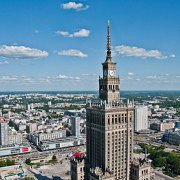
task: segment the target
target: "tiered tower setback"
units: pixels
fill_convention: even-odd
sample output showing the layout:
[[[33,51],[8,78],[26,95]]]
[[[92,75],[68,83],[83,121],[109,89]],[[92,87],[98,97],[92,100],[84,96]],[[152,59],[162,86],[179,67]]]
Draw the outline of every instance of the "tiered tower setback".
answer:
[[[109,173],[114,176],[114,179],[123,180],[129,180],[130,166],[132,158],[133,148],[133,138],[134,116],[134,103],[127,100],[127,103],[121,103],[120,98],[120,78],[116,76],[116,63],[112,61],[111,53],[110,32],[110,25],[108,21],[107,49],[106,59],[104,63],[102,63],[103,69],[103,76],[99,78],[99,95],[100,101],[97,103],[89,102],[87,105],[87,122],[86,126],[87,128],[86,141],[87,145],[86,152],[87,150],[86,169],[86,179],[91,179],[92,175],[92,170],[95,169],[100,168],[104,174]]]
[[[133,140],[134,118],[134,102],[127,100],[127,102],[123,103],[120,100],[120,78],[116,76],[116,63],[112,61],[111,53],[110,30],[110,25],[108,21],[107,49],[106,59],[104,63],[102,63],[103,69],[103,76],[99,78],[99,101],[95,103],[90,101],[87,103],[86,114],[86,146],[85,171],[84,178],[83,175],[83,171],[79,171],[79,169],[82,169],[82,163],[72,163],[72,179],[77,180],[130,180],[130,168],[132,159],[133,149]]]
[[[106,59],[104,63],[102,63],[103,69],[103,77],[100,77],[99,80],[99,97],[101,100],[105,100],[107,103],[112,102],[119,102],[120,94],[120,78],[118,77],[116,77],[116,63],[112,61],[111,51],[110,32],[110,25],[108,21],[108,27],[107,44],[107,50]]]

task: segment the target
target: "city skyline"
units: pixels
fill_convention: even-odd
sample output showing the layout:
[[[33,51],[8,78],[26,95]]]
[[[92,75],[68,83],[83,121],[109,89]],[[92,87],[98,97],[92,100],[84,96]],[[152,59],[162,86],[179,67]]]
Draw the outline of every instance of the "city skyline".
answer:
[[[2,26],[0,30],[1,41],[0,48],[0,81],[1,91],[59,90],[98,90],[98,77],[102,71],[101,67],[96,65],[102,63],[105,59],[106,33],[105,29],[108,19],[110,20],[112,29],[111,35],[112,39],[112,45],[113,59],[117,64],[117,74],[119,74],[121,79],[121,90],[180,90],[179,56],[178,48],[180,44],[179,37],[179,28],[178,21],[180,17],[178,10],[180,4],[177,0],[172,2],[159,0],[155,2],[146,2],[140,1],[136,2],[130,1],[114,1],[115,3],[104,1],[67,1],[42,1],[21,2],[8,0],[0,2],[0,18]]]

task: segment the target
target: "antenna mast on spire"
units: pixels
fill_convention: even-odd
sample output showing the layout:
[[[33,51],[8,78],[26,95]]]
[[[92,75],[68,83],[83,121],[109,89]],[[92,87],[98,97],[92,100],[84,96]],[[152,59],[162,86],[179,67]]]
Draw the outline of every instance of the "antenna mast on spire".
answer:
[[[106,61],[111,61],[111,43],[110,30],[110,22],[108,19],[108,23],[107,34],[107,50]]]

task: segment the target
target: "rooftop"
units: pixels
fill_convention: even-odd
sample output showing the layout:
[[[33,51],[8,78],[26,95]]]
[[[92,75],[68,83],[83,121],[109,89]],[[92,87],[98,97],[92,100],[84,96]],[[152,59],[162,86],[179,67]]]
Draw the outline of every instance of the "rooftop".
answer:
[[[130,108],[134,108],[134,101],[129,101],[128,99],[126,103],[114,102],[106,103],[106,101],[104,101],[100,100],[102,101],[93,102],[89,101],[88,103],[87,101],[87,107],[92,108],[102,109],[104,110],[113,109],[117,109]]]
[[[83,139],[85,138],[81,137],[69,136],[71,137],[66,137],[55,139],[49,140],[51,139],[47,140],[43,140],[40,142],[44,143],[51,144],[63,142],[71,141]]]

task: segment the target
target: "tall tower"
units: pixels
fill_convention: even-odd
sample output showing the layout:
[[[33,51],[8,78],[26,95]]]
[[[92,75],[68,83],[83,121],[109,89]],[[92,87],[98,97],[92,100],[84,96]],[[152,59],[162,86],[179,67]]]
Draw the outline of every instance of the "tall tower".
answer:
[[[8,128],[9,130],[8,121],[6,119],[0,119],[0,145],[8,145]]]
[[[129,180],[130,166],[132,158],[133,146],[133,138],[134,116],[134,103],[128,100],[124,103],[121,103],[120,98],[120,79],[116,75],[116,63],[112,61],[111,53],[110,32],[110,25],[108,21],[107,49],[106,59],[104,63],[102,63],[103,67],[103,76],[99,78],[99,95],[100,101],[95,103],[93,102],[89,102],[86,109],[87,117],[86,126],[87,130],[86,139],[87,146],[86,151],[87,151],[86,168],[86,179],[93,179],[91,175],[94,169],[100,168],[104,174],[114,175],[114,179],[119,180]]]
[[[148,128],[148,107],[143,105],[139,106],[141,105],[135,107],[135,113],[134,126],[135,130],[134,128],[135,131],[147,130]]]
[[[80,117],[74,116],[72,116],[71,119],[71,127],[72,135],[77,137],[80,136]]]
[[[110,102],[119,102],[120,94],[120,81],[119,77],[116,77],[116,63],[112,61],[111,50],[111,46],[110,29],[110,24],[108,20],[108,26],[107,43],[107,50],[106,59],[104,63],[102,63],[103,69],[103,75],[102,79],[100,76],[99,81],[99,97],[101,100],[105,100],[107,103]]]

